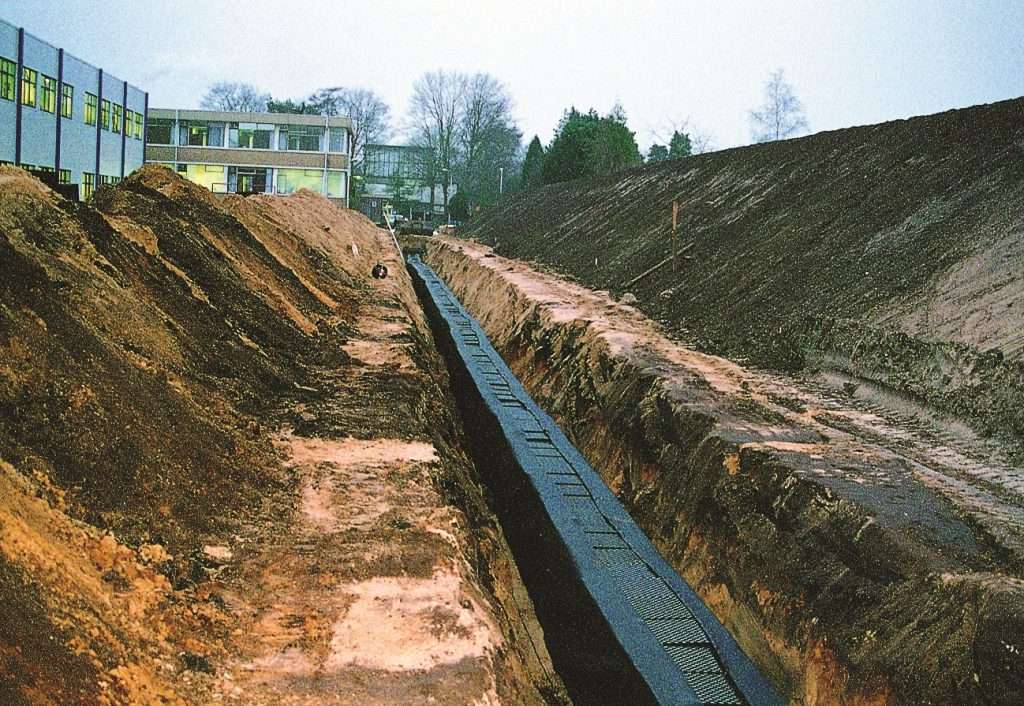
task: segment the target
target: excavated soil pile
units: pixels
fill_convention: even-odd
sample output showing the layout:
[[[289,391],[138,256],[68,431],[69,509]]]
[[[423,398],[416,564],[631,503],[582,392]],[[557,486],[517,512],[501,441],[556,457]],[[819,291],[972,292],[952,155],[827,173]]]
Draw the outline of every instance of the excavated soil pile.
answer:
[[[428,263],[445,279],[540,405],[553,415],[664,555],[692,585],[756,663],[795,704],[861,706],[907,704],[1017,706],[1024,696],[1024,470],[991,453],[986,441],[867,407],[858,399],[690,349],[672,341],[635,308],[519,262],[496,256],[487,246],[447,238],[421,239]]]
[[[391,241],[364,218],[307,192],[284,198],[219,199],[161,167],[145,167],[116,187],[98,190],[92,206],[67,202],[16,168],[0,167],[0,704],[279,703],[557,703],[561,692],[514,565],[464,454],[441,363]],[[374,282],[369,271],[378,259],[389,263],[392,277]]]
[[[878,382],[968,420],[976,428],[1019,444],[1024,432],[1024,195],[1024,98],[919,118],[822,133],[802,139],[752,146],[665,162],[603,177],[554,185],[518,195],[474,220],[463,233],[495,246],[500,254],[541,262],[592,287],[637,296],[639,309],[665,324],[673,335],[703,350],[785,370],[812,369]],[[671,203],[679,202],[678,247],[683,248],[676,269],[665,259],[672,252]]]

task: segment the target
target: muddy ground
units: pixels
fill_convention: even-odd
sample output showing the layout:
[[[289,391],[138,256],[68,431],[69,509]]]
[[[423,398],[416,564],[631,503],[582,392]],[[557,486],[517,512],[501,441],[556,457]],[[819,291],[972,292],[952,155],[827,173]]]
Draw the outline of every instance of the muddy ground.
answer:
[[[1024,696],[1024,488],[1022,468],[991,452],[987,441],[962,430],[953,435],[937,422],[906,415],[782,375],[749,368],[675,343],[635,308],[464,240],[421,239],[428,261],[451,286],[534,397],[557,420],[659,548],[709,605],[758,665],[795,704],[860,706],[890,704],[1018,704]]]
[[[361,217],[308,192],[285,198],[218,199],[161,167],[146,167],[114,188],[99,189],[92,206],[67,202],[18,170],[0,166],[0,704],[563,703],[529,600],[462,444],[443,369],[391,241]],[[388,262],[393,276],[381,282],[369,277],[377,260]]]
[[[986,436],[998,437],[1024,460],[1024,210],[1024,98],[1000,103],[673,160],[600,178],[552,185],[515,196],[472,221],[461,233],[496,247],[498,253],[552,267],[593,289],[637,296],[637,306],[690,347],[777,370],[799,371],[826,384],[837,375],[853,377],[851,384],[874,383],[961,420]],[[673,199],[680,204],[679,226],[673,242],[671,211]],[[670,256],[675,247],[682,251],[674,270]],[[869,384],[858,391],[869,398]]]

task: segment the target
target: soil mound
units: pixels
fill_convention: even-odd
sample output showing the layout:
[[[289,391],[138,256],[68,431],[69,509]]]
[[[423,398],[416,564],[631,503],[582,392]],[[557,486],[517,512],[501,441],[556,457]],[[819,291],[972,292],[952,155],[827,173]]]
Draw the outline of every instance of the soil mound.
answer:
[[[834,371],[883,384],[967,419],[979,429],[1019,440],[1024,434],[1024,306],[1024,212],[1024,98],[924,117],[822,133],[805,138],[728,150],[661,163],[599,178],[553,185],[517,195],[473,221],[464,233],[496,246],[498,253],[548,264],[593,288],[637,296],[637,306],[685,342],[708,351],[776,368]],[[671,202],[679,202],[678,247],[685,248],[674,270]]]
[[[440,594],[478,611],[454,627],[466,633],[467,659],[456,667],[467,699],[477,697],[469,687],[530,703],[529,676],[515,681],[505,671],[523,669],[515,639],[501,643],[509,625],[491,612],[493,595],[480,588],[461,554],[479,550],[474,566],[503,572],[514,592],[514,576],[480,499],[475,500],[474,531],[446,499],[474,493],[440,394],[411,310],[412,288],[392,278],[381,321],[366,316],[373,262],[395,255],[393,247],[368,220],[307,192],[284,198],[218,198],[161,166],[146,166],[115,187],[98,189],[91,206],[66,201],[17,168],[0,167],[0,704],[62,704],[192,703],[265,698],[263,683],[242,682],[228,664],[278,678],[292,654],[278,655],[276,641],[300,628],[319,674],[327,668],[339,694],[351,683],[347,651],[330,647],[333,632],[351,628],[343,610],[355,600],[344,581],[407,574],[411,550],[427,573],[420,587],[423,605],[433,610]],[[302,465],[290,456],[289,434],[310,445],[334,438],[427,437],[424,419],[447,421],[448,442],[436,441],[441,467],[392,465],[393,483],[419,492],[409,503],[429,516],[409,520],[386,512],[387,533],[371,522],[333,520],[357,484],[383,470],[344,466],[330,491],[330,458]],[[391,674],[381,682],[396,695],[414,687],[428,696],[449,665],[435,673]],[[334,543],[319,525],[299,521],[306,506],[320,508]],[[446,556],[443,593],[432,582],[429,568],[440,566]],[[488,532],[489,550],[473,549],[471,532]],[[389,561],[365,559],[380,544],[395,554]],[[441,649],[426,642],[409,647],[411,664],[424,659],[416,650]],[[385,480],[370,486],[397,507]],[[367,700],[377,699],[364,670],[359,677]],[[453,640],[446,628],[433,631],[442,647]],[[390,331],[400,342],[360,339]],[[382,365],[373,356],[381,352],[404,365]],[[451,483],[450,493],[431,489],[431,483]]]

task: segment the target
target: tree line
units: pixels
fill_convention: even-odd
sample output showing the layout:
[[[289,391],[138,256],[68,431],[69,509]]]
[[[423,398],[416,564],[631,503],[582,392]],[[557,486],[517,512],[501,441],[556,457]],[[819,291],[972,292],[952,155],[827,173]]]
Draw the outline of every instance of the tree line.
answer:
[[[432,204],[438,188],[454,216],[464,218],[479,208],[494,204],[504,193],[616,171],[636,165],[686,157],[713,150],[714,138],[684,119],[641,154],[623,107],[617,103],[604,115],[591,108],[583,112],[572,106],[565,110],[547,146],[535,135],[525,150],[514,113],[514,101],[506,85],[489,74],[433,70],[415,80],[411,101],[398,129],[407,144],[423,148],[412,184],[396,176],[394,199],[400,201],[408,188],[430,187]],[[296,113],[350,117],[353,122],[353,161],[357,174],[367,144],[380,144],[395,134],[390,108],[372,89],[338,86],[319,89],[303,99],[277,99],[249,84],[225,81],[213,84],[200,102],[202,108],[229,111]],[[781,69],[769,74],[762,105],[748,114],[754,142],[783,139],[803,133],[808,125],[802,105]],[[459,185],[454,197],[449,191],[453,183]]]

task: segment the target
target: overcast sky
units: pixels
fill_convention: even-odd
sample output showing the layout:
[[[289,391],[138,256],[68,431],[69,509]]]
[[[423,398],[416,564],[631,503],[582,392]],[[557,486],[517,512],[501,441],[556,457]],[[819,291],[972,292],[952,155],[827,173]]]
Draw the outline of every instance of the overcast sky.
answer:
[[[857,0],[830,0],[779,2],[692,2],[664,0],[481,0],[460,2],[236,0],[0,0],[0,17],[150,92],[151,107],[196,107],[208,84],[219,79],[249,81],[281,98],[302,98],[321,86],[348,85],[372,88],[386,100],[400,124],[415,77],[434,68],[489,72],[507,84],[516,102],[516,116],[527,140],[537,133],[546,144],[563,110],[570,105],[606,112],[616,100],[623,104],[642,150],[685,117],[713,136],[719,149],[750,142],[747,112],[759,103],[768,72],[781,67],[804,103],[812,132],[935,112],[1024,95],[1024,0]]]

